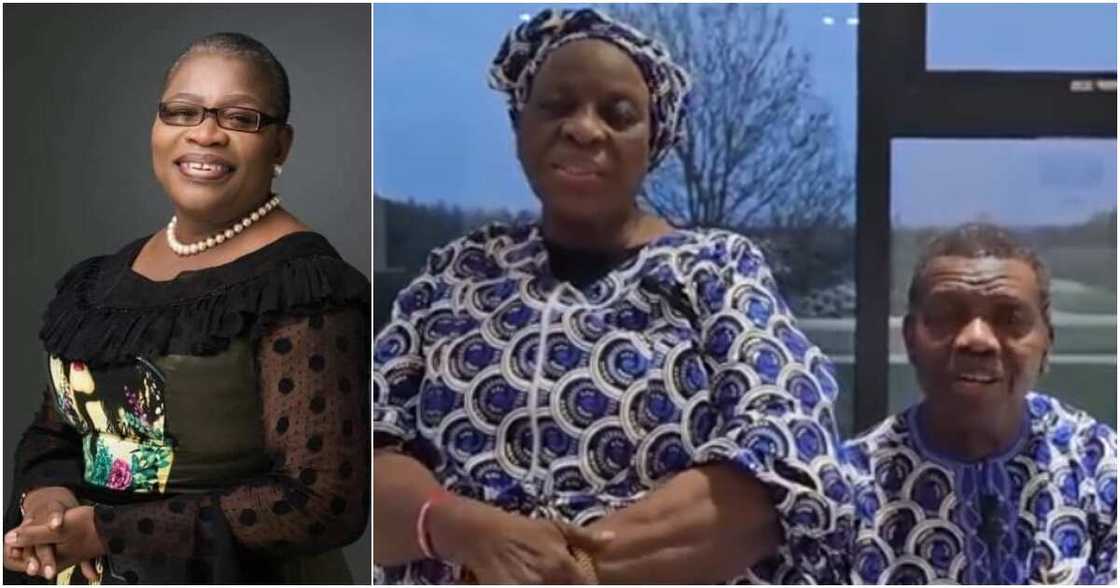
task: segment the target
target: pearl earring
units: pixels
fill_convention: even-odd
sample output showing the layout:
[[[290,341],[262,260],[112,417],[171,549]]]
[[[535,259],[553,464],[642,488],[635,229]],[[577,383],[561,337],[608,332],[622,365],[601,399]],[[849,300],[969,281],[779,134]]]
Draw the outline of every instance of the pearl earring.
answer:
[[[273,165],[273,176],[277,178],[281,176],[283,169],[281,165],[277,163]]]

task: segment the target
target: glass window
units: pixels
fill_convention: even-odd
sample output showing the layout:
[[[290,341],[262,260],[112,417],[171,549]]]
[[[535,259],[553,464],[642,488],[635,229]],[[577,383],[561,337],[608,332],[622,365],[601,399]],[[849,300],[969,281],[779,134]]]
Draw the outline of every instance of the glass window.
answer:
[[[922,245],[937,231],[970,221],[986,221],[1006,226],[1041,255],[1052,273],[1052,313],[1056,334],[1050,372],[1037,383],[1037,389],[1062,398],[1114,426],[1116,421],[1116,273],[1117,153],[1114,139],[1052,139],[1029,140],[901,139],[892,141],[892,257],[890,409],[894,413],[917,400],[917,389],[901,337],[901,324],[911,272]]]
[[[1115,71],[1117,62],[1116,4],[1062,4],[929,4],[927,10],[927,67],[932,70],[1046,71]]]
[[[741,139],[741,158],[723,175],[687,179],[674,155],[647,181],[644,204],[682,226],[722,226],[748,235],[766,251],[781,288],[810,338],[836,359],[843,393],[836,413],[843,433],[851,433],[855,291],[854,278],[854,201],[857,5],[611,5],[600,8],[668,41],[673,54],[720,56],[691,64],[696,82],[691,130],[717,146],[696,155],[706,170],[715,170],[714,159],[732,151],[722,142],[727,128]],[[545,5],[435,5],[379,4],[374,6],[374,175],[378,237],[380,268],[375,269],[375,329],[381,325],[396,291],[419,270],[429,250],[459,236],[489,219],[534,218],[539,208],[518,164],[504,97],[486,87],[489,63],[507,30]],[[681,26],[687,20],[702,21],[703,26]],[[723,186],[718,194],[697,187]]]

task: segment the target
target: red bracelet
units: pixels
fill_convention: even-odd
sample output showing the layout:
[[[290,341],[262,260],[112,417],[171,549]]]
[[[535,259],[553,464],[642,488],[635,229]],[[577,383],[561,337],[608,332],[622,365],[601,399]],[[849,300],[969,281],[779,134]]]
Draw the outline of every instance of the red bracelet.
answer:
[[[429,559],[439,559],[432,547],[430,538],[427,527],[427,516],[431,508],[439,503],[449,499],[452,495],[442,489],[433,492],[431,496],[423,503],[419,512],[416,523],[417,541],[422,553]]]

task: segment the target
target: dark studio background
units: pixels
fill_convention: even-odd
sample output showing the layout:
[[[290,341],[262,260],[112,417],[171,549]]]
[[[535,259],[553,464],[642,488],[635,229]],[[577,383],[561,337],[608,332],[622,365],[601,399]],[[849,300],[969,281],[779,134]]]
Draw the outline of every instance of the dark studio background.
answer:
[[[371,196],[370,176],[371,33],[369,5],[8,5],[4,6],[4,208],[4,408],[4,502],[8,501],[12,452],[40,403],[45,371],[38,336],[41,315],[60,275],[83,258],[116,251],[129,241],[163,228],[171,216],[170,204],[152,173],[149,140],[162,75],[178,53],[197,37],[222,30],[247,33],[267,45],[285,67],[290,77],[295,141],[283,175],[274,185],[286,208],[329,239],[347,261],[369,276]],[[370,537],[368,528],[362,539],[345,550],[356,583],[370,583]]]

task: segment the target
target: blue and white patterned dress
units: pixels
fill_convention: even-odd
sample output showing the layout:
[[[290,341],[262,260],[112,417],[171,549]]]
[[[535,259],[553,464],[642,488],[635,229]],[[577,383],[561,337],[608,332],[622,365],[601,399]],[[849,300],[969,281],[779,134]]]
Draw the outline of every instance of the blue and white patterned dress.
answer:
[[[1027,416],[1018,439],[1002,454],[983,461],[965,463],[930,449],[918,424],[918,405],[888,419],[845,447],[845,467],[853,482],[857,514],[857,534],[852,555],[851,583],[927,584],[932,583],[990,584],[1061,583],[1112,584],[1117,582],[1116,482],[1117,478],[1116,434],[1112,429],[1046,395],[1032,392],[1027,395]]]
[[[654,241],[610,273],[579,290],[552,277],[539,227],[492,225],[432,252],[426,270],[398,295],[391,320],[374,341],[373,426],[377,440],[389,438],[428,463],[444,487],[510,511],[585,524],[634,502],[678,472],[701,463],[724,462],[753,474],[768,487],[779,512],[786,539],[781,556],[755,568],[763,580],[835,581],[850,538],[852,510],[850,488],[841,473],[833,403],[839,389],[831,362],[797,328],[759,250],[746,237],[720,230],[679,230]],[[459,576],[456,567],[428,560],[375,571],[376,583],[449,583]],[[759,581],[760,576],[746,571],[740,580]]]

